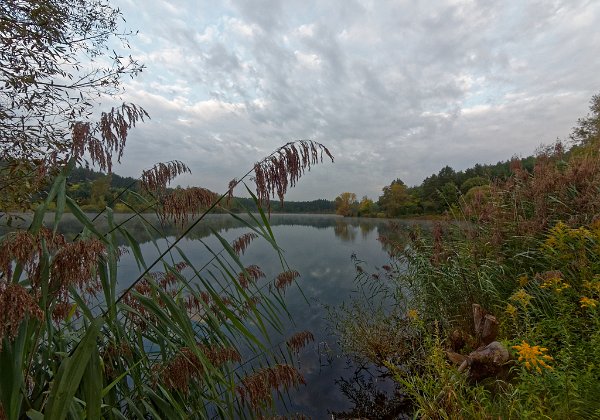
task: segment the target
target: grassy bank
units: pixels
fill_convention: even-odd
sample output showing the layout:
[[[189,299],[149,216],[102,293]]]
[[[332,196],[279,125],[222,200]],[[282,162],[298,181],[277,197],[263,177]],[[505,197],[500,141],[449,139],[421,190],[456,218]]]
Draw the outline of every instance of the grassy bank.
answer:
[[[368,273],[358,264],[358,284],[362,297],[336,313],[336,324],[344,349],[353,356],[385,367],[396,380],[399,392],[409,397],[414,415],[424,418],[600,418],[600,305],[600,190],[599,121],[600,97],[595,97],[592,103],[592,114],[578,123],[570,149],[559,143],[538,152],[532,171],[527,170],[515,162],[507,179],[461,199],[455,219],[464,223],[436,223],[432,231],[426,234],[416,229],[409,232],[399,232],[395,239],[382,238],[390,254],[391,262],[376,273]],[[482,308],[491,331],[482,332],[473,308]],[[491,347],[506,353],[506,358],[481,358]]]

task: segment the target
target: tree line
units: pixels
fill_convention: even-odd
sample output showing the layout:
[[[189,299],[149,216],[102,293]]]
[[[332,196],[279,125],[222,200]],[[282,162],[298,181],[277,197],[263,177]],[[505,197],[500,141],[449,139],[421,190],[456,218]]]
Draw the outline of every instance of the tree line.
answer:
[[[359,201],[355,193],[345,192],[336,197],[335,202],[336,213],[345,216],[372,217],[395,217],[442,214],[454,208],[458,208],[461,199],[470,199],[476,191],[484,191],[493,182],[507,179],[511,173],[511,165],[517,164],[522,168],[530,172],[534,169],[535,159],[532,155],[525,158],[502,161],[495,164],[477,164],[465,170],[457,171],[447,165],[437,173],[426,178],[420,185],[409,187],[399,178],[394,179],[391,183],[382,189],[382,193],[376,201],[366,196]]]
[[[68,179],[67,188],[70,195],[86,211],[100,211],[108,206],[117,212],[142,211],[147,204],[139,198],[143,197],[147,199],[147,194],[140,186],[139,180],[131,177],[124,177],[114,173],[106,174],[82,167],[74,168]],[[286,201],[283,205],[278,201],[272,200],[270,204],[271,211],[277,213],[320,213],[331,214],[335,212],[335,204],[332,200],[318,199],[310,201]],[[241,212],[246,210],[257,211],[256,204],[252,198],[234,197],[228,203],[224,203],[224,207],[234,212]]]

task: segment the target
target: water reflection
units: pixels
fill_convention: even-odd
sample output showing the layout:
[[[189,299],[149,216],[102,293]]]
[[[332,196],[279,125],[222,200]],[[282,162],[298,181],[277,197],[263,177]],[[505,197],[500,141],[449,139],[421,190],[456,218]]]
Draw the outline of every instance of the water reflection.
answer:
[[[296,358],[308,385],[289,393],[289,402],[278,406],[281,412],[302,413],[315,419],[330,418],[332,413],[357,414],[356,400],[373,401],[370,409],[383,409],[379,386],[386,381],[366,374],[364,370],[357,374],[357,368],[348,363],[345,357],[340,354],[336,339],[327,328],[326,307],[333,307],[350,298],[355,290],[355,269],[350,256],[354,254],[364,262],[363,268],[370,273],[388,263],[389,243],[379,240],[380,235],[402,241],[413,222],[400,222],[402,229],[391,227],[386,219],[343,218],[331,215],[273,215],[270,219],[273,232],[290,266],[300,272],[299,288],[290,288],[285,293],[286,306],[291,316],[281,335],[283,340],[298,331],[309,330],[315,335],[315,342],[304,348]],[[210,236],[213,229],[230,242],[248,231],[241,223],[226,215],[210,215],[193,229],[179,245],[191,261],[200,266],[210,260],[211,256],[199,241],[203,241],[217,249],[220,243]],[[154,215],[145,215],[146,223],[138,219],[127,221],[126,228],[138,242],[146,260],[151,261],[170,242],[182,232],[181,228],[161,225]],[[244,265],[256,264],[272,277],[264,281],[271,281],[281,270],[280,262],[274,258],[269,243],[254,241],[241,258]],[[141,273],[132,254],[125,253],[119,262],[119,288],[125,287]],[[66,214],[60,226],[60,231],[72,239],[83,227],[71,214]],[[109,222],[104,216],[95,223],[99,231],[106,232],[111,228]],[[126,214],[115,214],[114,223],[122,223],[131,216]],[[120,245],[127,246],[126,238],[118,236]],[[49,226],[52,222],[53,216],[49,215],[46,221]],[[394,390],[388,386],[387,393],[393,396]],[[1,235],[9,228],[0,228]],[[281,338],[274,338],[273,343],[277,344]]]

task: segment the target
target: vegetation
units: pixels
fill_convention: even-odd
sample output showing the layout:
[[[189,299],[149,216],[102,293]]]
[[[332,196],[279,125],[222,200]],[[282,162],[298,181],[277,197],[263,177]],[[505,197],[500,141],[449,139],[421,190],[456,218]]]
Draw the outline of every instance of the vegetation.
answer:
[[[143,188],[139,180],[129,177],[123,177],[113,173],[108,175],[89,169],[79,167],[74,169],[69,176],[67,182],[68,192],[84,210],[93,211],[101,211],[108,205],[116,212],[149,211],[141,201],[136,199],[137,195],[142,195],[147,199],[151,198]],[[269,207],[276,213],[334,213],[334,203],[328,200],[320,199],[309,201],[286,201],[283,205],[278,201],[270,200]],[[251,197],[233,197],[222,205],[232,212],[259,211]],[[172,193],[177,189],[183,189],[179,187],[166,189]],[[126,206],[124,202],[128,203],[130,207]]]
[[[400,179],[396,179],[382,189],[382,194],[376,202],[365,196],[360,202],[365,204],[359,209],[358,203],[353,206],[345,206],[337,213],[349,216],[376,217],[387,217],[391,218],[420,216],[427,215],[438,215],[459,210],[461,200],[469,197],[486,188],[491,184],[495,182],[505,181],[511,174],[511,164],[518,161],[523,169],[530,172],[534,169],[535,159],[534,155],[523,159],[514,159],[492,165],[484,165],[478,164],[463,171],[456,171],[448,166],[442,168],[439,172],[428,177],[418,186],[409,187]]]
[[[94,119],[96,98],[112,97],[119,92],[121,77],[142,71],[140,64],[111,52],[115,39],[126,44],[129,34],[118,31],[121,13],[104,0],[43,1],[9,0],[0,4],[0,191],[0,209],[7,217],[10,211],[34,209],[33,222],[25,229],[16,229],[0,236],[0,419],[127,418],[160,418],[259,417],[273,413],[273,396],[305,382],[293,363],[292,355],[313,338],[307,331],[274,343],[274,332],[280,332],[287,313],[283,299],[284,289],[293,286],[299,274],[288,266],[270,228],[265,211],[276,194],[279,201],[308,168],[332,156],[322,144],[307,140],[288,143],[257,163],[245,176],[233,181],[223,196],[199,187],[170,189],[166,186],[189,168],[177,161],[158,164],[143,172],[139,180],[125,179],[110,173],[113,160],[121,158],[129,129],[148,115],[136,105],[125,104]],[[211,258],[207,261],[191,261],[177,244],[211,212],[218,208],[246,226],[249,231],[230,244],[215,232],[221,249],[205,246]],[[154,242],[159,257],[149,262],[125,226],[115,223],[110,205],[126,207],[146,230],[163,238]],[[257,193],[247,190],[258,213],[242,219],[220,205],[252,171]],[[244,266],[239,257],[254,240],[266,240],[281,265],[281,273],[265,273],[255,265]],[[123,284],[119,272],[119,259],[125,251],[123,240],[138,265],[139,275]],[[169,240],[161,228],[148,222],[140,210],[156,212],[161,222],[180,226],[175,240]],[[74,238],[62,234],[57,227],[67,210],[82,224]],[[102,231],[84,212],[86,204],[101,210],[107,229]],[[109,174],[98,174],[74,168],[87,160]],[[42,224],[48,211],[54,216],[50,225]],[[80,207],[76,200],[89,200]]]
[[[436,224],[429,234],[416,230],[398,233],[396,238],[382,238],[391,256],[391,262],[376,273],[367,273],[357,261],[360,299],[341,308],[333,318],[344,348],[356,357],[386,367],[396,380],[400,392],[410,399],[415,415],[422,418],[594,418],[600,417],[600,316],[600,153],[600,98],[593,96],[590,115],[580,120],[572,136],[574,142],[568,152],[560,142],[540,151],[530,171],[515,159],[508,176],[470,194],[459,195],[456,223]],[[499,328],[490,334],[493,343],[486,342],[476,316],[483,306],[489,325]],[[508,352],[508,362],[480,359],[480,355],[492,347]]]
[[[169,197],[180,198],[180,190],[165,194],[165,182],[141,182],[154,195],[166,194],[160,207],[150,201],[160,218],[190,226],[165,248],[158,247],[160,258],[146,262],[138,244],[124,226],[113,223],[112,212],[107,208],[108,232],[100,232],[66,192],[66,178],[75,162],[74,158],[56,179],[28,229],[8,233],[0,239],[0,340],[0,370],[5,373],[0,384],[0,398],[3,418],[14,419],[25,417],[72,418],[163,418],[209,417],[216,414],[222,417],[246,417],[272,410],[272,393],[303,383],[303,379],[292,364],[292,353],[312,335],[305,333],[302,340],[291,338],[293,345],[287,353],[280,350],[282,343],[273,343],[273,329],[280,332],[285,311],[283,292],[299,275],[285,263],[258,198],[254,197],[260,216],[248,213],[249,221],[231,215],[247,226],[249,232],[230,244],[214,232],[223,247],[222,251],[207,248],[214,257],[202,265],[189,259],[176,244],[225,198],[192,188],[183,201]],[[238,257],[254,239],[266,240],[281,260],[281,273],[268,275],[255,265],[243,266]],[[140,275],[123,291],[119,285],[118,261],[122,251],[117,240],[117,233],[126,239],[140,269]],[[271,154],[268,161],[286,169],[286,176],[293,177],[303,168],[287,168],[281,158],[295,154],[308,164],[321,156],[312,154],[305,160],[302,149],[291,143]],[[83,230],[72,242],[58,232],[57,228],[65,207],[82,223]],[[45,227],[41,223],[52,202],[55,206],[54,225]],[[178,170],[173,167],[169,174],[154,172],[154,177],[146,176],[145,180],[169,180]],[[139,214],[135,214],[147,229],[158,229]],[[194,218],[198,204],[209,208]],[[316,149],[325,150],[320,144],[311,143]]]

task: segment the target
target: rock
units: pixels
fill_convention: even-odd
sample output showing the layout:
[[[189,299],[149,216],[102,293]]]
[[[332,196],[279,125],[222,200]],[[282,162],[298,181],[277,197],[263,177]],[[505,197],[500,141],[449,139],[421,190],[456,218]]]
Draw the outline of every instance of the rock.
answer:
[[[469,379],[473,381],[479,381],[488,377],[495,376],[504,375],[508,369],[507,364],[511,356],[508,351],[500,342],[494,341],[470,353],[465,359],[459,368],[459,373],[469,368],[468,375]]]
[[[461,365],[467,358],[467,356],[462,355],[458,353],[451,351],[447,351],[446,354],[449,360],[456,365]]]

